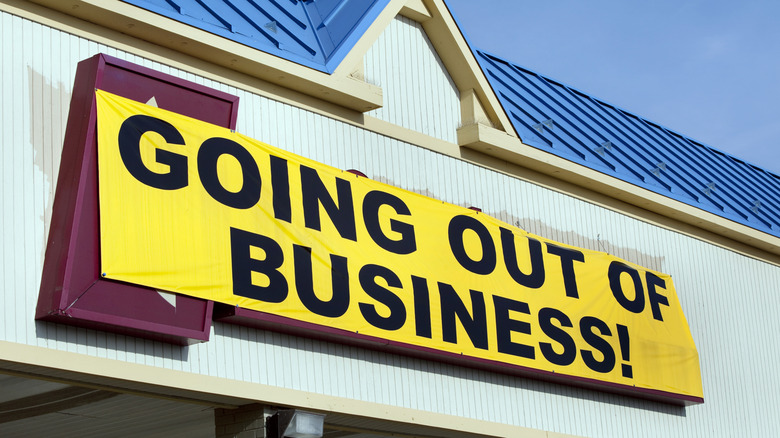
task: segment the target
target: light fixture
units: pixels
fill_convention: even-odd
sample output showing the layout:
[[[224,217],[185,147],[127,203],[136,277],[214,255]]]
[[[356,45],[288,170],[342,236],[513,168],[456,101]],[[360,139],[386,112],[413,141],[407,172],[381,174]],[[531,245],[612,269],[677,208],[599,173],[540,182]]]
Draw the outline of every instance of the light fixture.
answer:
[[[268,438],[321,438],[323,434],[325,414],[321,414],[293,409],[286,409],[278,411],[267,419],[266,425]]]

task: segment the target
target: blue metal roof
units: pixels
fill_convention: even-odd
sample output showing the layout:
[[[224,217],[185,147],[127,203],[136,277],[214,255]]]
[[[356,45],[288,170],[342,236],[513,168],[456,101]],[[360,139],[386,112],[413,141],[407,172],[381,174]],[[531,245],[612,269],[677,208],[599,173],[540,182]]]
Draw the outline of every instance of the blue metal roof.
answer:
[[[131,4],[257,49],[323,72],[332,73],[358,40],[391,0],[123,0]]]
[[[477,49],[475,55],[519,136],[524,143],[660,194],[780,238],[780,176],[717,150],[560,83]]]

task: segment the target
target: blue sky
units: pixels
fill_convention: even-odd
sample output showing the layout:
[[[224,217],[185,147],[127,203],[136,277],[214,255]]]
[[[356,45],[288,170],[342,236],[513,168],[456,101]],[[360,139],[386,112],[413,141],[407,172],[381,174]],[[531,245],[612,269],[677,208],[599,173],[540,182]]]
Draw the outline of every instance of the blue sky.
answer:
[[[621,0],[446,0],[472,45],[575,88],[727,153],[780,174],[780,1],[774,0],[655,0],[649,1]]]

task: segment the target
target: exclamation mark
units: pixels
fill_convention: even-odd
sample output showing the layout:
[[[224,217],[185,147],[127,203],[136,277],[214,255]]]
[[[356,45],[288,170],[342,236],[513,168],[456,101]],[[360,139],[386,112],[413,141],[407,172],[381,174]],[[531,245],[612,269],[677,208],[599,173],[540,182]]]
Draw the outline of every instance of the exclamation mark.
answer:
[[[617,327],[617,332],[619,340],[622,360],[626,362],[630,362],[630,342],[628,329],[626,326],[618,324]],[[632,366],[627,363],[622,363],[622,375],[627,378],[633,378]]]

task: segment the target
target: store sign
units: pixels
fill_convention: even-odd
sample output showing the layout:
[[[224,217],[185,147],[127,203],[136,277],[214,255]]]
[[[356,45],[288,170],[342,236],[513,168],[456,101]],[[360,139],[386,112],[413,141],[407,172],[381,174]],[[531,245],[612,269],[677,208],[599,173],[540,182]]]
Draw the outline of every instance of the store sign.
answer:
[[[71,97],[56,188],[35,316],[37,320],[82,327],[181,345],[208,341],[216,303],[184,295],[175,295],[143,286],[110,280],[100,277],[99,238],[96,103],[95,89],[105,90],[140,102],[146,102],[153,98],[160,107],[206,122],[230,128],[235,128],[239,102],[238,97],[104,54],[96,54],[78,63],[71,91]]]
[[[697,352],[670,277],[603,253],[565,245],[531,234],[486,215],[338,170],[225,129],[97,90],[101,268],[103,277],[228,304],[350,334],[365,336],[469,361],[478,361],[605,386],[637,389],[689,401],[702,401],[702,387]]]

